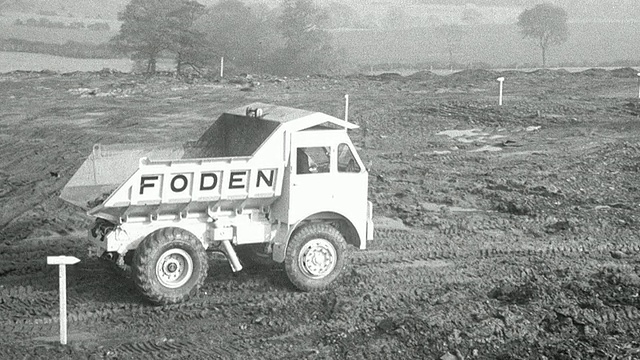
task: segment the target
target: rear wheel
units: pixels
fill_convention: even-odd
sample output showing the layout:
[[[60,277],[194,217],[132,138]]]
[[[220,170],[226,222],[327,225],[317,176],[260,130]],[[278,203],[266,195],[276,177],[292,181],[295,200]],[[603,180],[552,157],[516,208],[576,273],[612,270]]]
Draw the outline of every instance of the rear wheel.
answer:
[[[305,291],[313,291],[322,290],[330,286],[342,273],[346,262],[346,241],[340,232],[331,225],[319,223],[307,225],[295,232],[290,240],[286,251],[285,262],[285,270],[291,282],[299,289]]]
[[[178,303],[189,299],[203,283],[208,269],[208,264],[205,250],[201,243],[193,234],[178,228],[164,228],[156,231],[146,237],[136,250],[133,257],[132,270],[132,275],[135,283],[146,299],[155,304],[169,304]]]

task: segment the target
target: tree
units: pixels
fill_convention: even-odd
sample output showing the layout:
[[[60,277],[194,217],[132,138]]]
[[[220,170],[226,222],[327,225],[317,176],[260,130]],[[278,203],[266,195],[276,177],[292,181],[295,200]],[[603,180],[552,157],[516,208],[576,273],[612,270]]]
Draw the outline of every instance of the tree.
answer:
[[[315,5],[312,0],[283,0],[282,13],[278,22],[280,31],[285,40],[285,47],[279,60],[278,68],[293,74],[298,73],[322,72],[335,66],[335,49],[331,46],[331,35],[320,27],[328,20],[328,13]]]
[[[530,38],[536,41],[541,50],[543,68],[546,67],[547,54],[549,47],[563,43],[568,39],[567,14],[563,8],[547,3],[536,5],[534,8],[525,10],[519,15],[517,24],[524,38]]]
[[[0,0],[0,12],[1,14],[3,10],[8,9],[17,4],[19,4],[22,2],[18,0]]]
[[[193,29],[193,24],[203,8],[198,2],[187,0],[132,0],[123,11],[118,14],[118,18],[122,23],[119,33],[111,40],[111,44],[119,51],[131,54],[132,59],[146,61],[146,73],[151,74],[156,72],[157,59],[163,51],[173,52],[178,57],[178,71],[187,58],[193,58],[194,52],[202,45],[200,40],[201,34]]]
[[[328,15],[327,27],[331,29],[350,28],[367,28],[373,26],[370,23],[366,24],[361,17],[361,15],[352,7],[341,2],[333,1],[326,6],[326,10]]]
[[[466,34],[463,27],[459,25],[447,24],[436,27],[437,31],[441,34],[441,38],[445,41],[445,46],[448,54],[449,66],[451,70],[453,70],[455,61],[454,56],[461,46],[462,41]]]
[[[247,6],[239,0],[223,0],[207,10],[207,14],[198,20],[197,28],[206,34],[207,40],[217,55],[216,61],[220,56],[224,56],[226,66],[243,68],[247,71],[252,70],[259,70],[276,47],[279,41],[276,31],[264,18],[263,13],[267,10]]]
[[[470,24],[478,23],[483,21],[484,20],[484,16],[477,6],[473,4],[467,4],[464,9],[462,13],[462,22]]]
[[[195,28],[195,23],[205,12],[204,6],[195,1],[186,1],[178,8],[169,14],[169,18],[171,31],[170,36],[170,45],[169,49],[176,54],[176,73],[180,76],[185,66],[190,66],[197,71],[207,63],[210,56],[210,47],[207,41],[205,34]]]
[[[383,21],[383,26],[388,29],[406,29],[409,25],[409,16],[405,7],[394,5],[396,6],[390,6],[387,10],[385,17]]]

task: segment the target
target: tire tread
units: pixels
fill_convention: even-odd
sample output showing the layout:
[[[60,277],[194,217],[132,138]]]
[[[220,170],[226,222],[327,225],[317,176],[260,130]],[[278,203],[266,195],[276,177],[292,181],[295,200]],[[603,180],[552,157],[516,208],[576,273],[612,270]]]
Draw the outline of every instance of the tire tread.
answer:
[[[192,297],[203,284],[208,270],[208,261],[205,250],[199,240],[192,234],[185,230],[174,227],[167,227],[155,231],[145,238],[135,251],[135,255],[132,264],[132,276],[135,284],[139,289],[144,297],[151,302],[157,305],[173,304],[185,301]],[[168,294],[156,290],[153,285],[154,280],[145,269],[153,260],[155,251],[165,244],[177,241],[186,243],[195,249],[196,257],[199,257],[193,261],[199,261],[201,268],[199,273],[192,276],[198,276],[198,280],[188,293],[182,294]]]

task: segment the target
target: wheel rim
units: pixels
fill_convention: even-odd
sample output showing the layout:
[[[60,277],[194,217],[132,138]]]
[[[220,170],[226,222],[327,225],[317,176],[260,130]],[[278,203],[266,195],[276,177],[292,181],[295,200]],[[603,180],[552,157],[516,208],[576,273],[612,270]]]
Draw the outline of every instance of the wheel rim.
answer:
[[[168,288],[177,288],[183,286],[191,277],[193,273],[193,259],[187,252],[181,249],[171,249],[162,254],[156,265],[156,274],[157,278],[162,285]]]
[[[335,248],[328,240],[322,239],[315,239],[306,243],[301,250],[298,259],[299,268],[308,277],[315,279],[323,278],[332,272],[336,266],[337,258],[337,254]]]

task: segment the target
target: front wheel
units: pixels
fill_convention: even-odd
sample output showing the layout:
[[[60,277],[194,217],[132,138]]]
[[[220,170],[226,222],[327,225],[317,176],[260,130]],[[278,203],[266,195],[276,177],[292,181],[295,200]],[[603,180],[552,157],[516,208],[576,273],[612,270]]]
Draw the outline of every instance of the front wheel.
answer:
[[[291,282],[299,289],[305,291],[313,291],[322,290],[330,286],[340,275],[345,267],[346,259],[346,241],[340,232],[332,226],[327,224],[310,224],[296,231],[290,240],[286,251],[285,262],[285,270]]]
[[[147,236],[137,248],[133,257],[132,270],[133,279],[145,298],[155,304],[169,304],[178,303],[189,299],[203,283],[207,273],[208,265],[206,253],[202,244],[193,234],[178,228],[162,228]]]

